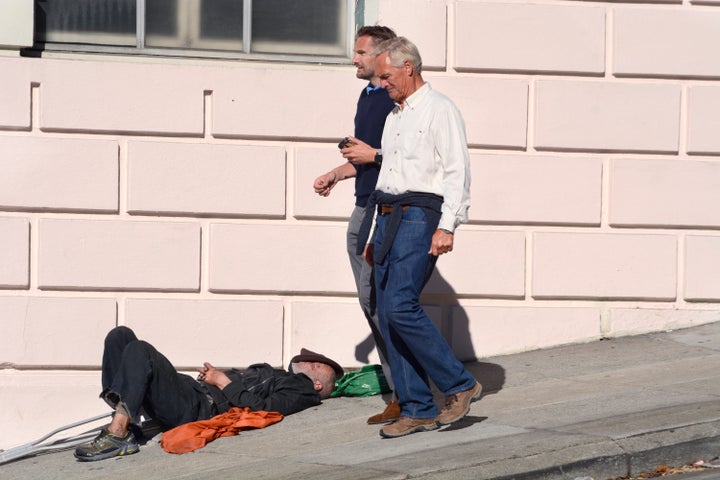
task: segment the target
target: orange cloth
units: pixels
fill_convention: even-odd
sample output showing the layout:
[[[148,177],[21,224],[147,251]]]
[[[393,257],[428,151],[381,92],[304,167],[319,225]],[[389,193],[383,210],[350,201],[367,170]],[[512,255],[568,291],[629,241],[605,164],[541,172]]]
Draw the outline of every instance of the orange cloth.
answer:
[[[263,428],[283,420],[283,415],[277,412],[257,411],[252,411],[248,408],[232,407],[231,409],[210,419],[192,422],[184,424],[162,433],[161,446],[166,452],[180,454],[190,452],[203,447],[208,443],[220,437],[231,436],[238,434],[240,430],[244,430],[252,428]]]

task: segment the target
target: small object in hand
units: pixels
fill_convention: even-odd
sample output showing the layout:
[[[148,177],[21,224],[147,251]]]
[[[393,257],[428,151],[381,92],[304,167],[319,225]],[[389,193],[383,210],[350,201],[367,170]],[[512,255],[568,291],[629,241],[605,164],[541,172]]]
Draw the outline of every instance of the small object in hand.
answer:
[[[338,148],[341,149],[353,145],[349,137],[344,137],[338,144]]]

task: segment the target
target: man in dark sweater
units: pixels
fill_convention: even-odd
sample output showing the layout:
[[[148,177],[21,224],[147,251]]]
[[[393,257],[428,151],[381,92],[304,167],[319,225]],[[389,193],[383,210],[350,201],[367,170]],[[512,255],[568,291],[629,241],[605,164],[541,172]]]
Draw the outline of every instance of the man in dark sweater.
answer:
[[[139,340],[131,329],[121,326],[110,331],[105,340],[102,367],[102,397],[115,411],[111,424],[92,441],[75,449],[75,457],[82,461],[92,461],[135,453],[140,450],[130,424],[139,425],[141,409],[165,430],[193,421],[207,419],[227,411],[232,407],[248,407],[252,410],[272,411],[287,415],[321,404],[322,399],[328,398],[334,388],[336,379],[343,375],[343,370],[334,360],[302,348],[300,355],[293,358],[288,371],[273,368],[266,363],[250,365],[244,372],[235,369],[222,371],[205,362],[196,379],[177,372],[169,360],[147,342]]]
[[[385,376],[391,389],[393,388],[384,339],[380,331],[375,305],[375,298],[372,268],[356,251],[357,239],[368,198],[375,188],[382,161],[382,155],[380,149],[381,139],[386,117],[394,107],[394,102],[380,85],[379,79],[375,74],[372,52],[377,45],[396,36],[390,28],[381,26],[364,26],[357,32],[353,59],[357,78],[370,82],[361,91],[357,104],[354,136],[348,138],[340,144],[342,156],[346,159],[344,163],[316,179],[314,183],[314,189],[320,196],[328,196],[333,187],[339,182],[348,178],[355,178],[355,207],[350,217],[347,232],[347,250],[356,284],[360,305],[369,324],[378,352]],[[369,424],[387,423],[398,418],[400,413],[397,403],[394,399],[388,404],[385,411],[368,419]]]

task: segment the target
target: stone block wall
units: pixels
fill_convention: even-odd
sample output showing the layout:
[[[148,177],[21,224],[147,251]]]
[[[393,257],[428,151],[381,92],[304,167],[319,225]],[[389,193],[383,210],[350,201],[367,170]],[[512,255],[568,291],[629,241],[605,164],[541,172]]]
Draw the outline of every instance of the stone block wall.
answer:
[[[362,85],[351,66],[107,57],[73,54],[25,58],[9,47],[0,54],[0,404],[0,449],[33,439],[55,426],[97,414],[108,408],[96,398],[103,336],[115,325],[127,325],[160,348],[180,369],[191,370],[207,360],[219,366],[243,366],[258,360],[281,366],[302,347],[320,350],[349,368],[378,360],[368,345],[369,330],[358,307],[345,250],[345,225],[353,204],[352,182],[344,182],[326,199],[312,193],[313,179],[342,162],[335,144],[351,132],[355,102]],[[472,204],[469,223],[457,231],[455,252],[442,257],[424,296],[424,304],[460,358],[467,360],[563,344],[690,326],[720,320],[720,77],[716,48],[720,40],[720,1],[661,0],[652,2],[378,0],[366,23],[387,24],[417,43],[423,56],[425,80],[457,102],[466,121],[472,164]],[[34,412],[50,410],[42,420]]]

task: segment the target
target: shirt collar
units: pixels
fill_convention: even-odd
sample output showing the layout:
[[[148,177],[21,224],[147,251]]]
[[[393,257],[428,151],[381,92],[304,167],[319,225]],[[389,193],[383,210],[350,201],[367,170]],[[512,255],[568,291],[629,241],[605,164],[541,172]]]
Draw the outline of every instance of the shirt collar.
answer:
[[[371,83],[370,82],[366,88],[366,94],[368,94],[368,95],[377,91],[381,89],[382,88],[381,85],[379,85],[375,86]]]
[[[410,108],[413,109],[418,105],[432,88],[428,82],[425,82],[421,87],[410,95],[405,101],[405,105]]]

